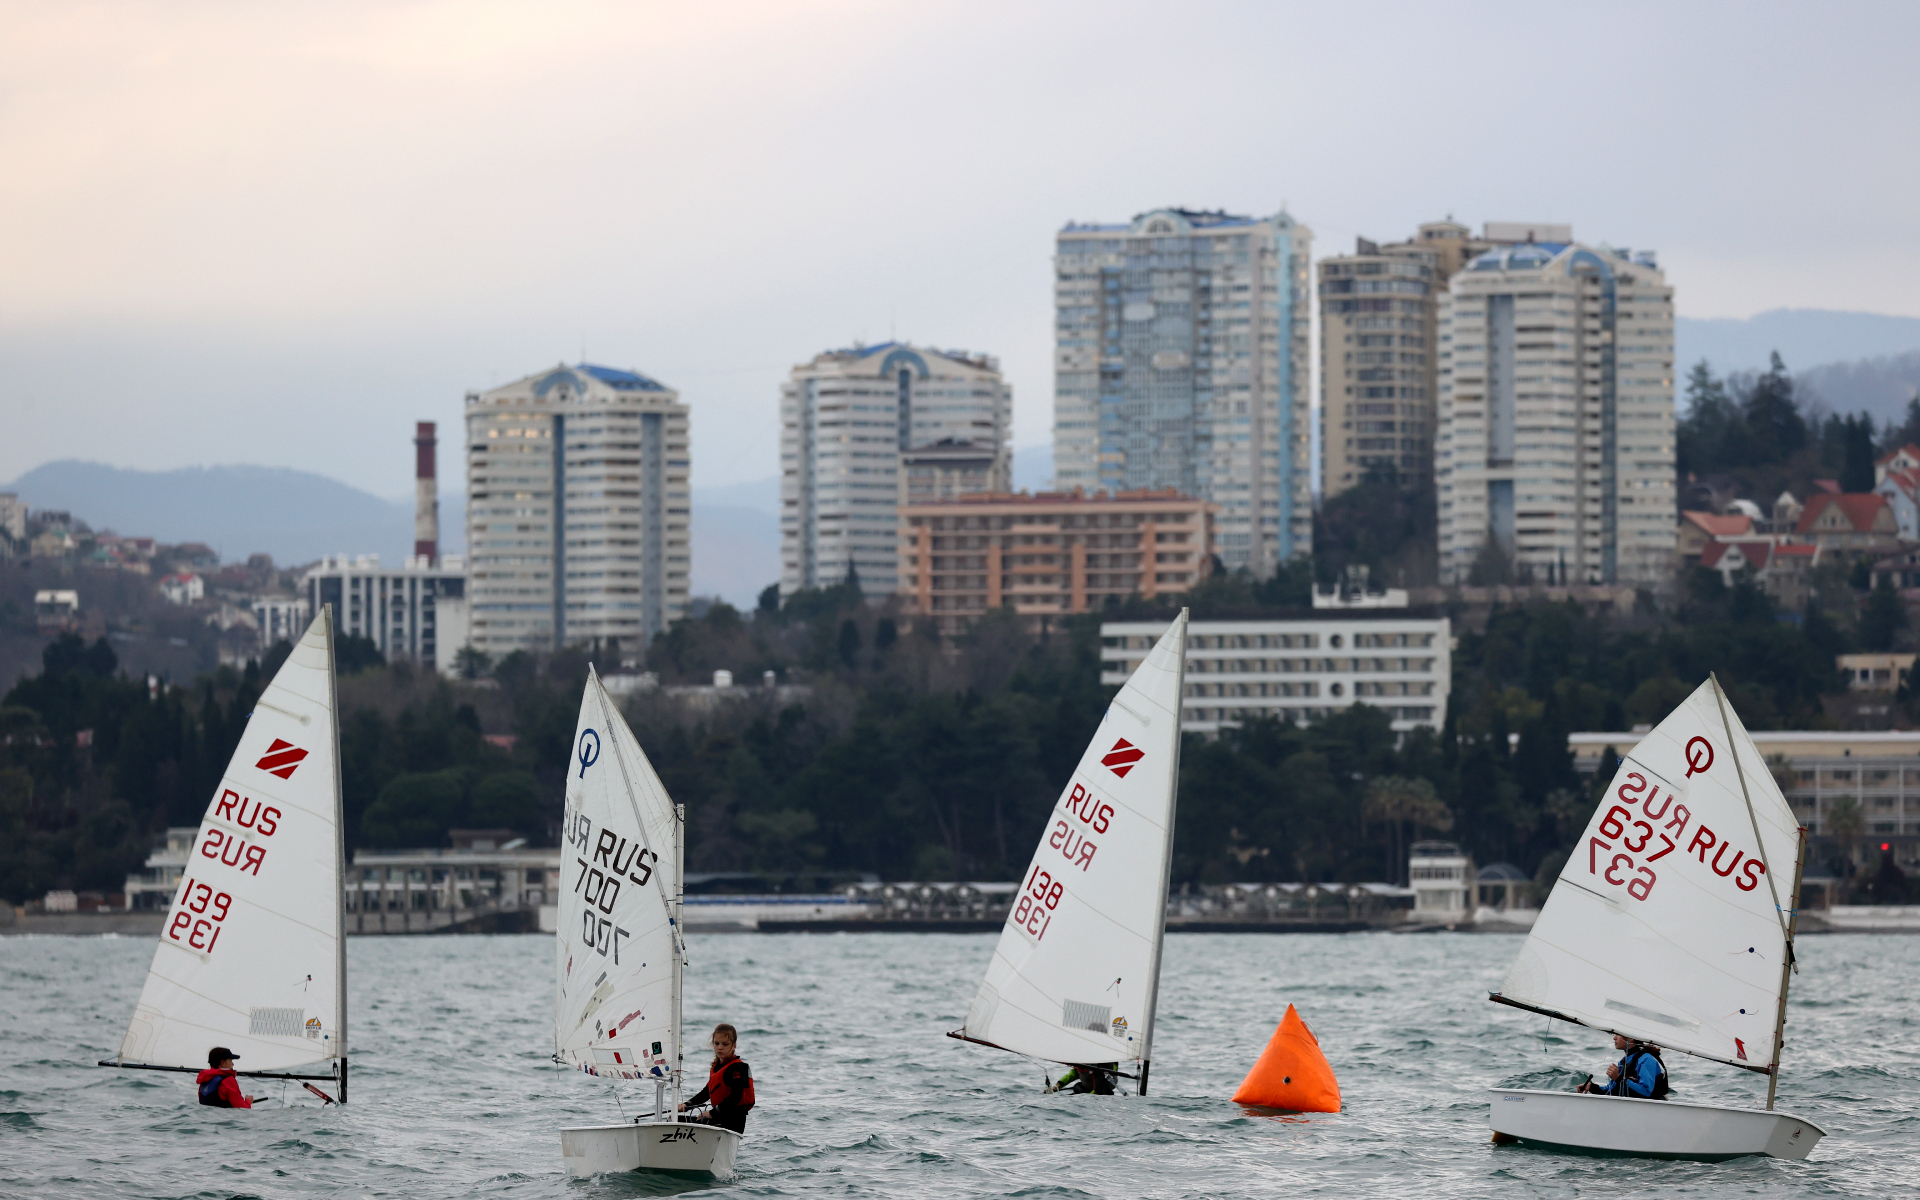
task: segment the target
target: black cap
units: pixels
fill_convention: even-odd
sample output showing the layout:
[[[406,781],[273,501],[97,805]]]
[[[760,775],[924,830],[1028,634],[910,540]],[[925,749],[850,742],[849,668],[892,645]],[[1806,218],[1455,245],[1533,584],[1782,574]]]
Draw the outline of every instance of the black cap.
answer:
[[[208,1062],[210,1067],[217,1066],[221,1061],[230,1060],[237,1060],[239,1056],[224,1046],[216,1046],[209,1051]]]

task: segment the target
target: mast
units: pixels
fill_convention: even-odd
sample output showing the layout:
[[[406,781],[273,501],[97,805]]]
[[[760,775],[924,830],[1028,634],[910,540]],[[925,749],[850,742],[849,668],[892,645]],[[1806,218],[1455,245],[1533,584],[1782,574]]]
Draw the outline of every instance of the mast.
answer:
[[[336,903],[336,1009],[338,1028],[339,1059],[337,1069],[340,1105],[346,1104],[348,1083],[347,1005],[344,904],[345,854],[343,783],[333,606],[329,603],[322,606],[327,649],[327,672],[333,733],[334,816],[336,828],[336,871],[333,890]]]
[[[1714,673],[1709,673],[1728,740],[1728,749],[1733,758],[1756,844],[1782,931],[1784,949],[1772,1057],[1768,1068],[1769,1082],[1767,1110],[1774,1108],[1784,1028],[1788,988],[1794,964],[1793,941],[1797,923],[1799,896],[1803,873],[1807,832],[1805,826],[1798,827],[1798,846],[1790,909],[1782,909],[1770,862],[1766,859],[1766,851],[1732,731],[1724,692]]]
[[[1808,830],[1804,825],[1798,828],[1798,847],[1791,905],[1788,915],[1786,953],[1783,959],[1772,1057],[1769,1069],[1769,1087],[1766,1107],[1769,1111],[1774,1109],[1781,1053],[1783,1044],[1787,999],[1791,973],[1797,968],[1793,950],[1794,934],[1796,930]]]
[[[682,929],[684,886],[685,805],[677,802],[674,806],[674,856],[675,862],[674,893],[669,916],[673,936],[671,1034],[673,1041],[673,1066],[672,1073],[674,1100],[673,1119],[677,1121],[682,1092],[683,1061],[682,996],[685,947]]]
[[[1167,905],[1170,888],[1171,853],[1176,815],[1184,707],[1184,673],[1189,609],[1183,608],[1179,615],[1180,629],[1175,694],[1173,744],[1173,769],[1170,777],[1166,827],[1159,876],[1160,889],[1144,1021],[1138,1089],[1140,1095],[1147,1094],[1150,1065],[1151,1043],[1161,969]]]

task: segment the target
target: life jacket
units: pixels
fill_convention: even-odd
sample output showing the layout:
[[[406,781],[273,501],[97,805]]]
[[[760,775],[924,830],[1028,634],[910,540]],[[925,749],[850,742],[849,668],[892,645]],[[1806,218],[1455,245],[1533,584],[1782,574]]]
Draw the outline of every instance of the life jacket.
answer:
[[[236,1073],[231,1070],[209,1069],[200,1073],[197,1079],[200,1105],[230,1108],[235,1106],[221,1094],[222,1084],[228,1079],[236,1078]]]
[[[1656,1047],[1639,1047],[1629,1052],[1623,1059],[1621,1065],[1621,1078],[1617,1082],[1617,1095],[1630,1096],[1627,1086],[1628,1081],[1637,1075],[1638,1059],[1644,1056],[1652,1058],[1656,1065],[1656,1074],[1648,1099],[1666,1099],[1670,1092],[1670,1086],[1667,1071]]]
[[[709,1102],[717,1109],[725,1107],[737,1108],[743,1111],[751,1109],[755,1103],[754,1084],[750,1069],[744,1060],[737,1056],[711,1071],[707,1089]],[[745,1087],[736,1094],[724,1079],[725,1074],[737,1064],[746,1075]]]

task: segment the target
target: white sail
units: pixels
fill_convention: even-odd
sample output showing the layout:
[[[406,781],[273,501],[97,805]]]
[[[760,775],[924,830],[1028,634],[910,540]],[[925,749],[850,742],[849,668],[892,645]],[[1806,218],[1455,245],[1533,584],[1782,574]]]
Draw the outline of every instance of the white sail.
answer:
[[[222,1044],[239,1054],[241,1070],[280,1071],[347,1054],[339,777],[330,609],[323,609],[258,700],[201,826],[118,1058],[122,1063],[204,1068],[210,1048]]]
[[[625,1078],[669,1078],[680,1065],[679,971],[682,949],[674,921],[680,894],[676,811],[636,739],[591,668],[574,741],[566,791],[556,964],[555,1057],[592,1074]]]
[[[1179,745],[1179,718],[1187,622],[1184,610],[1115,698],[1049,818],[960,1036],[1043,1059],[1072,1063],[1121,1062],[1123,1070],[1148,1061],[1164,921]]]
[[[1638,744],[1622,762],[1500,989],[1497,999],[1571,1018],[1591,1026],[1732,1064],[1763,1070],[1770,1062],[1788,938],[1783,908],[1793,905],[1799,824],[1738,717],[1710,679]]]

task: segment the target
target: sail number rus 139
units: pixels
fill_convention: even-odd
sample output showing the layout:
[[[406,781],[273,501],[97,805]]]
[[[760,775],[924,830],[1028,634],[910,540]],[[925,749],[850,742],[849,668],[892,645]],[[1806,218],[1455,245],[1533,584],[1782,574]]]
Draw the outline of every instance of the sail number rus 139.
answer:
[[[231,908],[232,898],[228,893],[215,891],[211,886],[187,877],[169,923],[166,936],[173,941],[205,954],[211,953]]]

